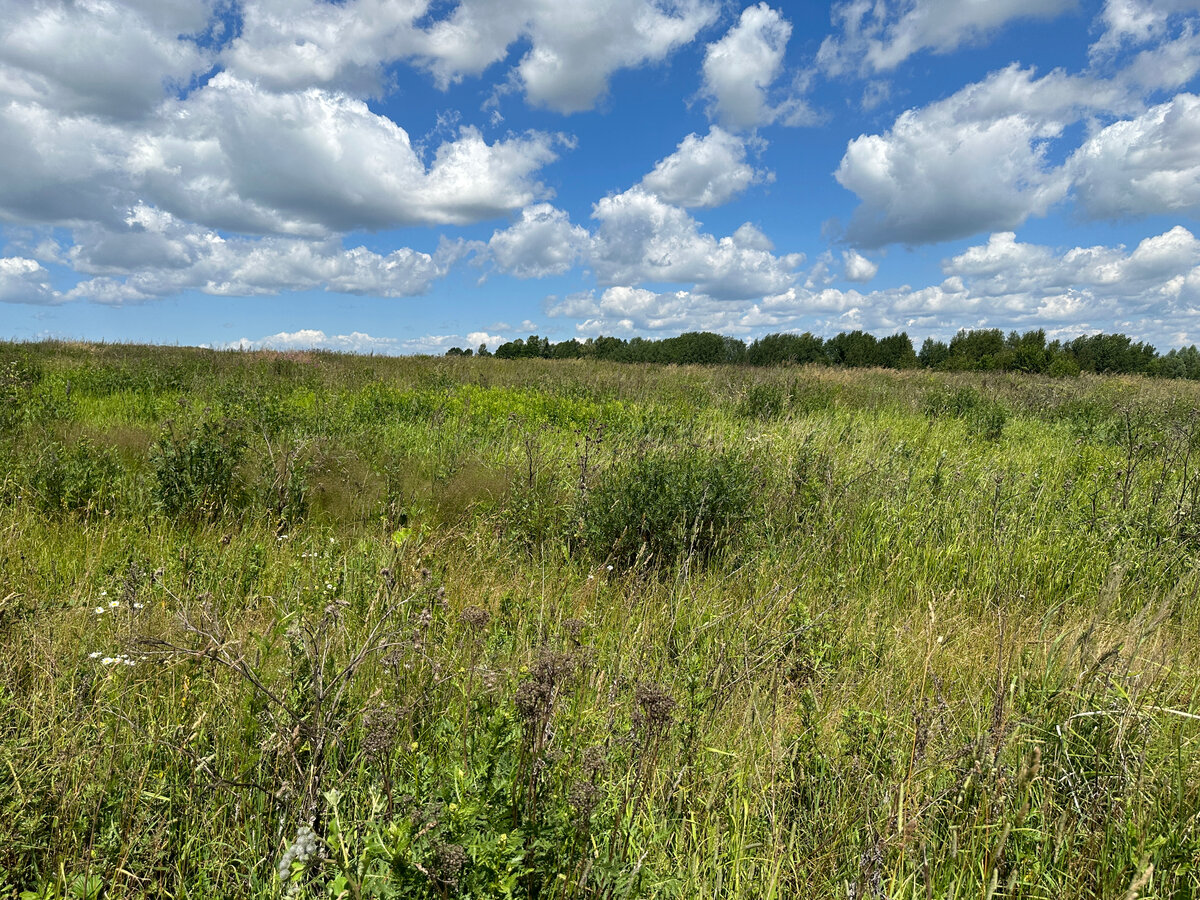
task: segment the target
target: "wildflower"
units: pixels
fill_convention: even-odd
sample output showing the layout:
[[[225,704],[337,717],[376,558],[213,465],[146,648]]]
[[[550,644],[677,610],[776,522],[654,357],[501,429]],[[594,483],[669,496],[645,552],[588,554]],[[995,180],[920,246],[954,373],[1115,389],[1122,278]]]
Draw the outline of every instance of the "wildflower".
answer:
[[[316,835],[310,826],[304,825],[297,830],[295,839],[278,863],[278,872],[282,883],[287,884],[292,878],[292,865],[293,861],[305,864],[317,853]]]
[[[133,608],[139,610],[144,608],[144,604],[143,604],[139,602],[135,602],[134,604],[133,602]]]
[[[102,607],[97,606],[94,610],[94,613],[98,615],[104,614],[106,610]]]
[[[606,566],[606,571],[610,571],[611,572],[614,568],[612,564],[610,564]]]
[[[127,659],[122,660],[123,664],[126,666],[132,667],[136,665],[136,663],[134,660],[126,658]]]
[[[95,651],[89,654],[89,658],[94,659],[100,658],[102,655],[102,651]]]
[[[110,657],[105,657],[101,660],[101,664],[107,666],[111,665],[117,662],[116,658]]]
[[[109,602],[108,606],[111,608],[118,608],[120,605],[120,601],[114,600]]]
[[[101,590],[100,592],[100,596],[102,597],[107,596],[107,590]]]

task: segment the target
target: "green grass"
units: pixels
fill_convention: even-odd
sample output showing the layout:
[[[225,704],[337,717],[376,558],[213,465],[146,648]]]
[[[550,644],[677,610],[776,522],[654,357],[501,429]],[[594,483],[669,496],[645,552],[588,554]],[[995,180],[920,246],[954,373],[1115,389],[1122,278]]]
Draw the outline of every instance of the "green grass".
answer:
[[[1165,381],[809,369],[669,368],[576,361],[405,359],[41,343],[0,349],[0,897],[467,897],[1162,898],[1200,895],[1200,577],[1200,386]],[[301,827],[312,826],[315,854],[288,853]]]

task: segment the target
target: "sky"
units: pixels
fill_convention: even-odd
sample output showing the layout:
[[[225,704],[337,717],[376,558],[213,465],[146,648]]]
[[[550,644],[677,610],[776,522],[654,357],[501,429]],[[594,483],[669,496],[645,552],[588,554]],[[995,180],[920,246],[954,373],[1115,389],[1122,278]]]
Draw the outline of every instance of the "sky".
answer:
[[[836,0],[832,3],[682,0],[0,0],[0,339],[56,338],[226,347],[321,348],[368,353],[437,353],[538,334],[556,341],[602,335],[662,337],[703,329],[749,340],[767,333],[852,331],[946,338],[962,328],[1044,329],[1051,338],[1116,330],[1166,349],[1200,340],[1200,0]]]

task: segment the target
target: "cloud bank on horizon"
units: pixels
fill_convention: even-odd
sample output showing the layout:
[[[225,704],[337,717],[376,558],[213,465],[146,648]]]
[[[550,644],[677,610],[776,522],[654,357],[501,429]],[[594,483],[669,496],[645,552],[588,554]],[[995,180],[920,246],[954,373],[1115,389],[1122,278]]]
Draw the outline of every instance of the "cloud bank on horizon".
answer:
[[[775,1],[732,7],[714,0],[598,0],[583,7],[544,0],[340,0],[0,0],[0,274],[1,338],[52,336],[236,346],[320,347],[378,353],[436,352],[540,332],[557,340],[606,334],[659,336],[704,329],[749,338],[777,330],[949,336],[961,327],[1042,328],[1054,336],[1117,330],[1165,347],[1200,342],[1200,0],[837,0],[825,6]]]

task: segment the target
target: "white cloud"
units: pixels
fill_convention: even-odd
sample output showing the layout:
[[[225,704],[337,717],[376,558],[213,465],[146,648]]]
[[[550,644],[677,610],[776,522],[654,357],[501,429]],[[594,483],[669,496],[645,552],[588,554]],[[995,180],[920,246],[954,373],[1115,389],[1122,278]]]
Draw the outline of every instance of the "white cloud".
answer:
[[[1054,17],[1074,8],[1076,0],[844,0],[833,7],[832,18],[840,33],[826,38],[818,54],[818,62],[828,74],[837,75],[850,70],[889,71],[920,51],[949,52],[965,44],[977,42],[1011,21],[1019,19],[1045,19]]]
[[[212,64],[211,56],[180,33],[203,30],[211,15],[212,3],[205,0],[161,4],[118,2],[111,0],[47,0],[35,4],[25,0],[0,0],[0,21],[6,23],[0,33],[0,93],[68,113],[87,114],[130,120],[151,113],[163,98],[164,89],[183,86]]]
[[[382,92],[385,65],[419,51],[421,40],[414,21],[428,9],[428,0],[349,0],[337,4],[321,0],[241,0],[241,31],[222,56],[228,71],[271,90],[288,92],[318,87],[370,95]]]
[[[578,334],[634,334],[648,331],[669,334],[692,330],[709,330],[732,335],[750,335],[783,330],[812,330],[828,334],[859,327],[881,334],[905,329],[916,338],[932,335],[947,337],[962,327],[1039,328],[1073,335],[1089,330],[1123,331],[1174,344],[1200,340],[1200,241],[1187,229],[1177,226],[1163,233],[1145,238],[1134,248],[1098,246],[1061,250],[1017,241],[1013,233],[998,233],[942,263],[944,278],[940,283],[916,287],[906,285],[867,292],[798,284],[762,297],[723,301],[698,291],[655,291],[632,285],[613,285],[597,299],[592,293],[571,297],[548,308],[549,316],[576,319]]]
[[[0,257],[0,302],[41,304],[55,302],[60,299],[50,284],[49,273],[37,260],[21,257]]]
[[[277,90],[299,90],[316,86],[366,93],[381,92],[386,65],[401,60],[414,60],[429,68],[441,88],[468,75],[478,75],[490,66],[507,59],[511,45],[527,39],[530,47],[511,72],[531,102],[566,113],[589,109],[606,90],[608,80],[615,71],[662,60],[672,51],[694,39],[697,32],[715,19],[717,6],[710,0],[601,0],[586,4],[570,4],[545,0],[461,0],[439,19],[440,9],[425,0],[349,0],[337,4],[319,0],[244,0],[242,33],[225,56],[232,71]]]
[[[586,250],[589,238],[587,229],[571,224],[566,213],[545,202],[523,210],[519,221],[503,231],[495,231],[488,243],[489,252],[500,270],[521,278],[530,278],[561,274],[571,268]]]
[[[454,346],[474,349],[481,344],[495,345],[503,341],[503,337],[485,332],[472,332],[466,335],[426,335],[408,340],[389,337],[380,337],[357,331],[346,334],[329,334],[319,329],[301,329],[291,332],[281,332],[254,340],[244,337],[223,345],[221,349],[262,350],[324,350],[347,353],[383,355],[441,355]]]
[[[606,90],[608,78],[614,71],[664,59],[671,51],[691,41],[699,30],[715,20],[717,4],[703,0],[606,0],[602,2],[575,3],[551,1],[539,4],[529,30],[532,46],[516,67],[530,101],[563,112],[576,112],[591,108]],[[479,5],[490,6],[494,0],[472,0]]]
[[[1146,238],[1130,254],[1122,247],[1077,247],[1058,254],[1048,247],[1017,242],[1012,232],[992,234],[987,245],[975,246],[943,263],[943,272],[969,280],[973,293],[989,297],[1026,295],[1040,302],[1048,295],[1057,295],[1067,290],[1088,291],[1126,306],[1144,303],[1146,297],[1177,276],[1185,275],[1200,262],[1200,240],[1182,226],[1176,226],[1163,234]]]
[[[556,157],[554,136],[534,132],[489,143],[471,126],[437,147],[428,165],[402,128],[348,95],[315,89],[295,94],[274,94],[222,72],[186,99],[164,104],[157,118],[134,124],[107,123],[90,117],[58,114],[35,103],[12,102],[0,107],[0,216],[18,221],[57,224],[95,222],[119,226],[125,209],[143,200],[203,226],[241,232],[323,236],[336,231],[424,224],[465,224],[503,216],[550,193],[535,178],[537,171]]]
[[[1138,46],[1160,39],[1167,33],[1170,17],[1179,13],[1200,11],[1200,2],[1196,0],[1107,0],[1099,17],[1103,30],[1101,37],[1089,48],[1092,57],[1101,57],[1113,54],[1124,46]]]
[[[1066,195],[1068,179],[1047,166],[1043,151],[1033,142],[1058,136],[1061,128],[1055,124],[1042,124],[1017,114],[985,123],[909,112],[902,115],[886,135],[864,135],[851,141],[835,175],[839,183],[859,196],[861,203],[848,227],[847,238],[868,248],[896,242],[917,244],[947,240],[991,229],[1016,227],[1031,215],[1041,215]]]
[[[780,99],[772,99],[772,86],[783,72],[786,47],[793,27],[779,12],[763,2],[743,10],[738,22],[719,40],[708,45],[703,64],[703,94],[711,100],[710,115],[728,128],[749,129],[779,121],[789,125],[808,124],[816,118],[800,96],[802,84],[796,85]]]
[[[592,242],[591,261],[601,283],[613,286],[647,282],[692,283],[696,292],[722,299],[746,298],[783,290],[795,280],[794,270],[803,260],[802,254],[774,255],[764,234],[752,225],[743,225],[733,235],[718,239],[699,230],[699,223],[683,210],[668,204],[637,186],[621,194],[602,199],[594,207],[593,216],[600,223]]]
[[[130,135],[123,128],[82,117],[58,115],[34,103],[12,102],[0,105],[0,173],[0,218],[21,222],[63,224],[92,221],[120,222],[117,206],[131,187],[122,169]]]
[[[690,134],[679,143],[675,152],[659,161],[653,170],[642,181],[642,187],[667,203],[683,207],[715,207],[727,203],[753,183],[770,179],[770,174],[756,170],[746,162],[746,145],[745,140],[713,125],[706,137]]]
[[[984,231],[1013,229],[1032,215],[1042,215],[1066,196],[1070,181],[1069,173],[1047,161],[1047,145],[1088,111],[1113,111],[1137,107],[1125,85],[1118,81],[1102,81],[1055,71],[1036,79],[1033,70],[1012,65],[933,104],[901,114],[887,133],[860,136],[850,141],[835,175],[839,183],[859,196],[861,203],[849,225],[847,238],[864,246],[878,246],[895,242],[920,244],[967,236]]]
[[[77,243],[67,254],[76,272],[96,276],[79,283],[65,296],[112,304],[139,302],[191,290],[226,296],[272,295],[283,291],[323,289],[341,293],[397,297],[415,296],[426,292],[462,254],[461,246],[446,242],[434,255],[402,247],[384,255],[361,247],[346,249],[336,240],[319,241],[274,237],[256,239],[220,237],[218,233],[181,222],[165,212],[144,206],[130,210],[125,230],[91,228],[77,231]]]
[[[1092,135],[1074,154],[1067,165],[1073,176],[1076,199],[1087,214],[1093,217],[1116,217],[1158,214],[1197,214],[1200,210],[1200,96],[1184,93],[1136,118],[1117,122]]]
[[[870,281],[877,273],[879,264],[868,259],[853,249],[843,252],[844,271],[845,279],[852,282],[863,283]]]
[[[401,352],[400,341],[394,338],[375,337],[363,332],[330,335],[319,329],[300,329],[293,332],[280,332],[254,341],[244,337],[225,345],[227,349],[257,350],[262,349],[287,350],[301,350],[316,349],[363,354],[394,355]]]
[[[177,215],[205,225],[240,231],[315,234],[331,231],[419,224],[463,224],[496,217],[529,204],[547,191],[530,176],[555,156],[550,135],[533,133],[488,145],[476,129],[464,126],[456,140],[439,145],[431,165],[425,165],[403,128],[347,95],[315,89],[293,94],[272,94],[227,74],[220,74],[182,106],[163,134],[145,136],[134,149],[131,168],[157,202]]]

